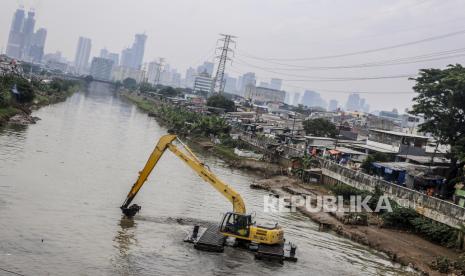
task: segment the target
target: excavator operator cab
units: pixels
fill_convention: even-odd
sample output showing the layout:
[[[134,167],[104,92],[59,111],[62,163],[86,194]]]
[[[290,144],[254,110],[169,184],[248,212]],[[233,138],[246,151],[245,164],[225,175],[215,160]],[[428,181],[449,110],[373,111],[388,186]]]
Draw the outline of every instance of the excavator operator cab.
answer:
[[[250,225],[253,225],[251,215],[247,215],[231,212],[227,212],[224,216],[222,221],[220,230],[223,234],[227,234],[244,237],[248,237],[250,233]]]

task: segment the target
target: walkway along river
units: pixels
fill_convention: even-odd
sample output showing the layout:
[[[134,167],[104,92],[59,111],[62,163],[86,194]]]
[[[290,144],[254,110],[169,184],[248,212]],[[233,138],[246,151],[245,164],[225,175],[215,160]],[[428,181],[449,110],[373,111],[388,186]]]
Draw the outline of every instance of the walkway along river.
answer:
[[[196,221],[219,221],[223,212],[231,209],[230,204],[213,189],[170,153],[165,155],[135,200],[143,208],[134,221],[122,220],[119,207],[159,137],[167,132],[154,119],[141,112],[131,103],[119,98],[103,84],[93,83],[88,91],[76,93],[65,102],[45,107],[33,113],[42,119],[35,125],[16,127],[11,125],[0,130],[0,268],[27,275],[282,275],[408,275],[407,270],[392,263],[384,255],[330,233],[318,232],[318,226],[300,213],[271,214],[263,212],[263,191],[251,190],[249,186],[258,176],[228,168],[221,160],[206,154],[198,153],[217,175],[235,188],[243,197],[250,212],[255,212],[257,221],[274,221],[284,226],[286,237],[298,245],[299,262],[282,265],[256,261],[250,253],[229,248],[222,254],[197,251],[191,245],[182,241]]]

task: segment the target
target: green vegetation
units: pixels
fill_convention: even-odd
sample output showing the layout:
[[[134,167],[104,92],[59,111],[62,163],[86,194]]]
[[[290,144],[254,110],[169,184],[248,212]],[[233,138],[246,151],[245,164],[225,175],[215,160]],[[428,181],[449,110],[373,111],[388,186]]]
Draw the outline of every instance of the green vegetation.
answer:
[[[444,224],[438,223],[422,216],[412,209],[397,206],[393,210],[393,212],[387,212],[381,216],[385,227],[393,228],[411,231],[435,243],[448,247],[456,247],[458,238],[458,230],[450,227]]]
[[[155,113],[177,133],[184,134],[199,135],[209,137],[210,135],[217,136],[221,136],[228,135],[231,129],[224,119],[217,116],[210,115],[208,116],[187,110],[183,108],[170,106],[171,105],[165,105],[156,109]]]
[[[454,65],[449,65],[445,70],[437,69],[422,69],[419,73],[419,77],[412,79],[416,82],[413,88],[417,95],[413,100],[415,101],[411,114],[425,116],[425,122],[419,125],[419,131],[426,133],[431,133],[441,144],[449,144],[451,147],[451,152],[447,155],[451,160],[451,164],[447,179],[446,185],[442,185],[441,195],[446,196],[450,196],[454,191],[455,178],[459,176],[463,179],[463,173],[462,169],[465,164],[465,72],[465,68],[458,64]]]
[[[309,119],[304,121],[303,124],[304,129],[307,134],[310,134],[314,136],[323,137],[330,137],[334,138],[337,134],[337,130],[335,125],[329,121],[323,118],[318,118],[314,119]]]
[[[53,79],[50,83],[43,83],[40,79],[33,78],[32,80],[28,80],[18,75],[8,75],[0,76],[0,122],[5,122],[7,119],[23,110],[27,110],[32,103],[37,104],[46,104],[63,99],[66,95],[75,90],[75,88],[79,86],[79,82],[72,80]],[[13,93],[14,87],[18,92],[18,94]]]
[[[137,81],[135,79],[131,78],[127,78],[125,79],[124,79],[122,83],[124,87],[131,90],[132,89],[138,88],[137,87]]]
[[[207,101],[207,105],[212,107],[221,108],[225,110],[225,112],[232,112],[236,111],[234,102],[231,100],[226,98],[225,96],[218,94],[219,95],[214,95],[208,98]]]

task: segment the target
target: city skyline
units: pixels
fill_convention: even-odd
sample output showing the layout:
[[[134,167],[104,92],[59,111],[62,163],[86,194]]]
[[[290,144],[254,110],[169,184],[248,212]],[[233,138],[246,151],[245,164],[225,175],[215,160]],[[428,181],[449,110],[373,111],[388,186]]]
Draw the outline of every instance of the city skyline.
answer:
[[[348,4],[329,1],[312,3],[296,0],[284,3],[277,1],[258,1],[254,3],[243,1],[228,4],[228,20],[219,20],[220,24],[205,24],[216,19],[219,6],[213,5],[207,9],[197,8],[212,2],[193,3],[179,0],[162,5],[158,2],[142,1],[137,5],[126,3],[116,3],[104,0],[97,3],[85,0],[54,9],[60,2],[56,0],[25,0],[21,2],[27,10],[34,7],[37,19],[48,31],[45,53],[53,53],[59,49],[68,60],[73,60],[77,37],[82,36],[92,38],[93,44],[90,58],[99,56],[99,50],[106,47],[110,52],[118,53],[131,46],[127,38],[139,33],[144,33],[148,36],[144,63],[161,56],[166,57],[168,63],[182,72],[191,67],[195,67],[205,61],[211,61],[214,46],[219,32],[231,33],[238,36],[237,58],[231,67],[225,69],[228,76],[237,78],[246,72],[254,72],[258,82],[279,78],[283,80],[283,89],[292,95],[296,92],[302,93],[306,90],[318,91],[326,102],[334,98],[343,104],[351,92],[361,92],[373,109],[391,109],[395,107],[402,110],[411,105],[413,82],[406,77],[387,79],[351,81],[301,81],[295,76],[336,77],[353,77],[405,75],[417,73],[423,67],[443,67],[452,62],[462,62],[464,58],[441,60],[397,66],[388,66],[347,70],[297,71],[280,70],[275,73],[256,68],[267,65],[250,59],[246,59],[246,55],[273,58],[315,57],[377,48],[439,35],[458,30],[457,24],[461,19],[459,11],[465,7],[465,3],[458,1],[449,1],[442,6],[436,1],[413,1],[408,3],[394,0],[388,3],[373,4],[368,1],[355,1]],[[448,37],[446,44],[441,40],[417,44],[413,47],[400,47],[392,50],[312,62],[292,61],[295,66],[314,64],[319,66],[353,64],[445,50],[444,45],[460,44],[461,36]],[[0,17],[0,45],[6,49],[11,16]],[[4,13],[12,15],[18,7],[18,1],[7,0],[4,4]],[[103,24],[93,21],[108,5],[113,7]],[[91,21],[78,24],[74,23],[88,13]],[[180,20],[169,19],[169,14],[179,14]],[[242,11],[241,21],[232,16]],[[55,22],[70,23],[65,29]],[[177,44],[186,46],[180,51],[175,49]],[[190,15],[190,23],[181,19]],[[205,14],[210,14],[209,20],[205,20]],[[451,11],[444,15],[443,8]],[[134,17],[139,20],[129,20]],[[369,14],[379,15],[374,17]]]

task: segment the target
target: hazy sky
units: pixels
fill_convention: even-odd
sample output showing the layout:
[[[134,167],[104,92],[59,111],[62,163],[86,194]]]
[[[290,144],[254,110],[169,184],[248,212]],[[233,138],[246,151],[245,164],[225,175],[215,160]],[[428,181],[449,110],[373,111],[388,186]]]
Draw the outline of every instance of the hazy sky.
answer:
[[[249,57],[290,59],[295,58],[330,56],[384,47],[441,35],[465,29],[465,1],[459,0],[293,0],[137,0],[1,0],[0,19],[0,47],[6,47],[7,39],[13,13],[19,5],[36,10],[36,28],[45,27],[48,31],[46,52],[62,51],[66,59],[73,60],[78,37],[85,36],[92,39],[92,55],[98,55],[101,48],[106,47],[111,51],[118,52],[132,43],[135,33],[144,32],[149,36],[146,47],[145,61],[150,61],[158,57],[165,57],[170,65],[183,73],[188,66],[196,66],[206,59],[212,59],[215,45],[219,32],[237,35],[236,59],[227,70],[233,76],[250,71],[255,72],[259,80],[267,81],[271,76],[284,79],[286,91],[299,92],[305,88],[320,92],[325,100],[336,99],[343,105],[347,99],[347,92],[358,91],[370,93],[360,95],[366,98],[373,110],[398,108],[402,110],[410,105],[413,94],[385,93],[390,92],[409,92],[413,83],[405,78],[366,80],[316,81],[327,78],[359,78],[416,74],[420,68],[443,67],[450,63],[463,63],[465,57],[398,65],[360,68],[324,69],[320,67],[350,65],[416,56],[465,47],[465,33],[445,38],[393,49],[352,56],[305,60],[260,60]]]

